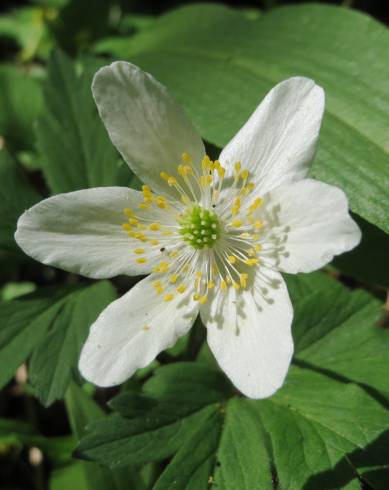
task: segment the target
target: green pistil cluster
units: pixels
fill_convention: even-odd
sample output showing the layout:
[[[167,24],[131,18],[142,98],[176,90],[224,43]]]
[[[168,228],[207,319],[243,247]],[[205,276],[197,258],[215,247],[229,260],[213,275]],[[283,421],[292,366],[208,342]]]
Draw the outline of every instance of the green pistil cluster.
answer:
[[[184,240],[196,249],[208,248],[212,248],[220,236],[220,224],[218,218],[214,212],[203,208],[200,206],[195,206],[185,211],[180,220],[181,227],[180,232],[183,236]]]

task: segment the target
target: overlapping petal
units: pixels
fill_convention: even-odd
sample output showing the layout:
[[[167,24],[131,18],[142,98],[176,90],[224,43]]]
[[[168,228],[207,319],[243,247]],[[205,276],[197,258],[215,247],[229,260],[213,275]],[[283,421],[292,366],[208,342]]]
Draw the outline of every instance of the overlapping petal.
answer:
[[[218,363],[239,391],[251,398],[264,398],[269,396],[282,386],[290,363],[293,351],[293,342],[291,334],[291,326],[293,314],[293,310],[285,284],[280,274],[269,270],[259,269],[256,274],[251,289],[237,291],[231,287],[224,294],[216,294],[212,300],[201,309],[201,317],[207,328],[207,337],[208,343]]]
[[[278,84],[269,92],[246,123],[222,151],[220,157],[220,162],[231,169],[235,162],[240,161],[242,166],[250,170],[252,181],[257,185],[256,190],[263,194],[280,185],[299,180],[306,176],[315,153],[325,102],[324,91],[311,80],[303,77],[293,77]]]
[[[126,220],[123,209],[135,207],[144,199],[141,193],[127,188],[117,187],[108,187],[104,188],[95,188],[57,195],[42,201],[25,212],[18,220],[15,239],[24,252],[42,263],[93,278],[107,278],[122,274],[135,275],[150,273],[152,268],[162,257],[158,247],[154,247],[151,252],[144,254],[148,262],[140,264],[136,262],[135,249],[140,246],[140,242],[128,236],[121,224]],[[154,215],[156,220],[162,220],[157,210],[147,210],[148,220]],[[142,210],[138,210],[138,215],[142,216]],[[151,249],[145,247],[146,251]]]
[[[200,163],[205,153],[202,141],[182,109],[168,93],[166,89],[149,74],[144,72],[134,65],[124,62],[116,62],[108,66],[101,68],[94,77],[92,88],[94,97],[101,117],[108,131],[110,138],[131,168],[145,183],[150,185],[155,192],[161,192],[176,197],[174,189],[168,186],[160,177],[160,171],[176,175],[177,167],[181,162],[182,154],[187,152],[192,158],[194,163]]]
[[[174,296],[172,300],[167,302],[163,300],[165,295],[172,294],[170,290],[175,290],[172,285],[166,288],[164,295],[157,295],[152,283],[159,277],[154,273],[141,281],[126,294],[108,306],[101,314],[92,326],[87,340],[82,351],[79,364],[79,368],[84,378],[99,386],[111,386],[119,384],[126,380],[138,369],[146,366],[163,350],[173,345],[179,337],[187,333],[196,318],[198,311],[198,302],[193,300],[193,290],[188,289],[185,293]]]
[[[265,196],[265,208],[261,217],[265,223],[261,258],[279,270],[291,273],[310,272],[319,269],[331,261],[334,256],[350,250],[357,246],[361,238],[361,233],[356,223],[349,215],[347,197],[341,189],[312,179],[306,179],[292,184],[277,188]]]

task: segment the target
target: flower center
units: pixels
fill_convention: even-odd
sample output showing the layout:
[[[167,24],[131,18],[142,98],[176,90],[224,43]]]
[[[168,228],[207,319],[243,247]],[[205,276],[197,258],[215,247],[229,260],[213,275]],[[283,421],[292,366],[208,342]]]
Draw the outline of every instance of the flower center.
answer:
[[[215,213],[198,205],[192,207],[187,209],[179,220],[181,226],[179,232],[183,237],[184,241],[190,244],[194,249],[212,248],[220,237],[220,225],[219,220]]]

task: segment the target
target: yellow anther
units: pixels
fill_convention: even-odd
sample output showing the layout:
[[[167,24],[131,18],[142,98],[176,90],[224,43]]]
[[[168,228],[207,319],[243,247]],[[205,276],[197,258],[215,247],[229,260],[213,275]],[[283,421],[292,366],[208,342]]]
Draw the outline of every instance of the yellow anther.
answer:
[[[212,163],[212,162],[207,154],[202,160],[201,164],[203,169],[209,169]]]
[[[175,178],[171,176],[167,179],[167,181],[169,185],[169,186],[173,186],[177,184],[177,182],[176,178]]]
[[[181,293],[181,294],[185,292],[186,288],[187,287],[183,284],[180,285],[176,288],[177,292]]]
[[[254,211],[263,204],[263,200],[260,198],[256,198],[253,203],[249,206],[249,212],[253,212]]]
[[[154,239],[152,240],[150,240],[150,244],[154,246],[159,245],[159,241]]]
[[[144,195],[148,197],[152,195],[150,187],[146,185],[142,185],[142,191]]]
[[[138,224],[138,220],[135,218],[130,218],[129,220],[129,224],[133,225],[137,225]]]
[[[225,174],[225,168],[221,166],[217,168],[217,171],[220,178],[224,178]]]
[[[213,179],[211,175],[203,175],[199,177],[199,181],[200,185],[205,186],[203,187],[210,185],[213,181]]]
[[[162,209],[165,209],[167,206],[166,198],[163,196],[157,196],[156,201],[157,206]]]
[[[186,163],[190,164],[192,163],[192,159],[188,153],[183,153],[182,156],[182,160]]]
[[[227,284],[231,284],[232,280],[230,276],[227,276],[226,279]]]
[[[253,234],[252,237],[254,241],[255,239],[255,241],[260,239],[260,235],[258,234]]]
[[[146,325],[145,325],[141,328],[145,331],[146,331],[150,330],[150,326]]]
[[[260,220],[256,220],[258,221],[255,221],[254,226],[255,229],[259,229],[263,228],[264,224]]]
[[[164,301],[168,302],[173,300],[174,299],[174,295],[170,293],[171,294],[166,294],[163,299],[164,299]]]
[[[238,283],[234,282],[232,282],[232,286],[235,290],[239,290],[240,289],[240,285]]]
[[[258,258],[246,258],[248,259],[244,259],[243,261],[246,265],[250,266],[254,266],[254,265],[258,264],[259,260]]]
[[[146,263],[147,261],[147,259],[143,257],[139,257],[141,258],[137,258],[136,261],[138,263]]]
[[[134,253],[137,254],[141,254],[145,253],[145,249],[141,248],[138,248],[134,250]]]
[[[213,281],[209,281],[207,285],[208,289],[213,289],[215,287],[215,283]]]
[[[197,301],[200,299],[200,295],[198,293],[194,293],[193,298],[196,302]]]
[[[178,168],[178,173],[183,177],[184,177],[190,174],[192,171],[191,167],[188,165],[179,165]]]
[[[149,225],[149,229],[152,231],[156,231],[160,230],[161,226],[159,223],[153,223]]]
[[[200,297],[198,301],[199,301],[200,304],[204,304],[206,303],[208,298],[207,299],[207,295],[204,295]]]
[[[152,203],[149,202],[143,202],[139,204],[138,207],[142,209],[148,209],[150,208],[150,204]]]
[[[157,288],[161,286],[161,281],[157,280],[158,281],[155,281],[152,283],[153,287]]]
[[[241,205],[241,201],[239,197],[235,197],[233,201],[233,205],[236,206],[240,208]]]
[[[238,220],[235,220],[230,224],[234,227],[241,227],[242,225],[242,221],[237,219]]]
[[[224,280],[222,280],[220,286],[222,291],[226,291],[228,286],[227,285],[226,281]]]
[[[169,236],[173,235],[173,232],[169,231],[163,231],[162,234],[164,236]]]
[[[139,232],[131,232],[130,230],[129,235],[130,236],[143,242],[147,242],[147,238],[146,237],[143,233]]]
[[[255,188],[255,184],[251,182],[246,185],[248,186],[246,186],[249,191],[251,191]]]
[[[202,272],[201,271],[197,271],[196,273],[196,277],[199,278],[203,277],[202,276]]]
[[[251,234],[247,232],[244,232],[240,234],[239,237],[246,239],[251,239],[252,237],[252,235]]]
[[[215,160],[213,163],[213,168],[217,170],[221,168],[221,165],[219,160]]]
[[[163,180],[168,181],[168,180],[170,176],[165,172],[160,172],[160,176]]]
[[[169,257],[174,258],[178,255],[178,253],[175,249],[175,251],[172,251],[169,253]]]
[[[244,273],[241,273],[240,276],[240,284],[242,288],[246,288],[247,286],[247,284],[248,274]]]
[[[261,251],[262,247],[260,246],[262,245],[256,244],[254,246],[255,251],[257,252]]]
[[[159,267],[160,271],[163,272],[167,272],[169,268],[169,263],[165,261],[161,261],[163,262],[160,262]]]
[[[236,172],[240,172],[241,168],[241,164],[240,162],[236,162],[234,166]]]
[[[169,281],[173,284],[175,284],[177,281],[179,276],[176,274],[174,274],[169,277]]]
[[[128,231],[132,230],[132,226],[130,224],[126,223],[124,223],[123,225],[122,223],[122,228],[127,231]]]
[[[129,208],[125,208],[123,211],[125,215],[129,217],[133,217],[135,213],[130,209]]]
[[[246,181],[249,175],[249,171],[246,169],[244,169],[240,174],[241,179],[245,181]]]
[[[235,256],[231,255],[230,257],[229,255],[227,259],[230,264],[235,264],[237,260],[237,258]]]
[[[163,273],[168,271],[169,267],[169,263],[165,261],[163,261],[158,264],[160,265],[158,265],[153,268],[153,272],[159,272]]]

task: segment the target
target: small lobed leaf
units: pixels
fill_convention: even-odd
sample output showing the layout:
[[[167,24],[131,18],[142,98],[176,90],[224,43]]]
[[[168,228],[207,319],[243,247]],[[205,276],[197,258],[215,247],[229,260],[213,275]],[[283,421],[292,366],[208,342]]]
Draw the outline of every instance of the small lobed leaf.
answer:
[[[67,192],[84,188],[115,185],[118,181],[119,163],[119,157],[106,132],[97,112],[90,88],[93,75],[103,63],[95,60],[83,60],[81,74],[78,73],[78,66],[60,51],[56,51],[51,56],[48,68],[48,79],[45,85],[44,96],[47,109],[38,122],[37,129],[37,144],[45,176],[53,193]]]
[[[2,386],[9,381],[18,367],[32,354],[29,370],[29,378],[36,394],[44,405],[48,405],[63,397],[73,373],[77,377],[76,368],[81,347],[86,339],[90,326],[105,306],[115,299],[115,291],[109,282],[101,281],[87,287],[71,287],[43,289],[39,292],[10,301],[0,303],[0,317],[4,322],[0,334],[0,361],[3,366],[0,376],[0,382]]]

